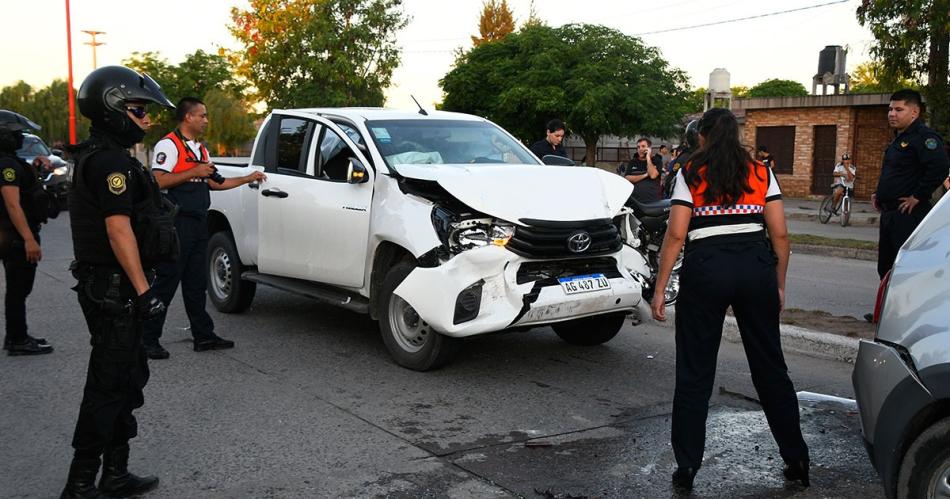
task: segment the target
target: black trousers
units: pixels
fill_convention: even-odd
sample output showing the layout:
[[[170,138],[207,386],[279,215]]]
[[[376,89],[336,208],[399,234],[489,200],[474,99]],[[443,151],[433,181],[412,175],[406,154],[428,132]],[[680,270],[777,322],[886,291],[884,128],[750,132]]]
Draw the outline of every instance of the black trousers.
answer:
[[[176,262],[159,264],[156,268],[156,280],[153,287],[160,299],[169,307],[180,283],[186,313],[190,322],[191,332],[195,340],[201,340],[214,332],[214,323],[206,309],[207,274],[206,256],[208,241],[207,218],[180,214],[176,216],[175,223],[180,242],[181,250],[179,258]],[[162,335],[166,316],[162,315],[146,322],[144,333],[144,344],[156,344]]]
[[[124,445],[137,434],[137,423],[132,411],[144,405],[143,390],[149,378],[147,361],[142,345],[142,322],[135,315],[130,304],[136,295],[124,273],[120,269],[88,267],[74,271],[79,282],[76,288],[78,299],[90,333],[91,351],[82,401],[72,443],[77,458],[90,458],[100,456],[106,448]]]
[[[808,450],[801,433],[797,396],[789,377],[781,348],[779,332],[779,301],[776,271],[776,260],[767,242],[701,245],[688,251],[680,275],[680,292],[676,305],[676,379],[672,418],[672,448],[679,467],[698,469],[702,465],[709,401],[714,383],[717,358],[726,310],[731,305],[736,317],[754,385],[782,457],[787,461],[807,459]]]
[[[879,227],[879,252],[877,268],[879,276],[882,279],[892,267],[901,246],[905,243],[912,233],[929,212],[931,207],[929,200],[919,201],[917,206],[909,214],[902,213],[897,209],[887,209],[882,212]]]
[[[0,255],[3,261],[6,282],[4,302],[5,322],[5,338],[15,343],[21,343],[26,340],[28,332],[26,320],[26,300],[34,286],[37,264],[27,262],[24,242],[18,235],[5,231],[0,236],[8,239],[5,254]]]

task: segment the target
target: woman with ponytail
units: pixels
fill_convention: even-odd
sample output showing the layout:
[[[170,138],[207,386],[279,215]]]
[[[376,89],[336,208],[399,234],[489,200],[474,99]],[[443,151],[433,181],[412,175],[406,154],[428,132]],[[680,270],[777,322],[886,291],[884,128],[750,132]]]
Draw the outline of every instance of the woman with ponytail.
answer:
[[[676,304],[676,379],[672,418],[672,447],[678,467],[671,478],[675,489],[689,490],[702,463],[705,441],[705,425],[714,381],[718,350],[727,309],[731,306],[736,317],[754,385],[785,464],[784,477],[808,487],[809,452],[801,434],[797,396],[788,375],[779,337],[779,316],[783,307],[789,245],[780,188],[770,169],[754,159],[739,140],[737,119],[729,110],[715,108],[706,112],[698,123],[699,148],[676,175],[669,224],[661,251],[656,289],[665,289],[675,260],[685,243],[685,258],[680,274],[680,294]],[[658,292],[651,303],[653,317],[660,321],[667,320],[663,295]]]

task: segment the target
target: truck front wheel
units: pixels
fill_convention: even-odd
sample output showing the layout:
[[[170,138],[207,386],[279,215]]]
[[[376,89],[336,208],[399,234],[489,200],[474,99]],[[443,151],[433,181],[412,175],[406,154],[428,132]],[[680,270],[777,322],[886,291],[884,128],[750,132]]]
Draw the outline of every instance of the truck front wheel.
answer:
[[[602,344],[612,339],[622,328],[626,315],[625,313],[612,313],[556,323],[551,326],[561,339],[573,345],[590,346]]]
[[[240,279],[242,267],[234,242],[227,232],[222,231],[214,234],[209,240],[207,257],[208,267],[208,297],[217,310],[224,313],[239,313],[245,311],[252,303],[256,290],[256,283]]]
[[[412,370],[423,371],[435,369],[450,361],[459,348],[460,340],[446,336],[435,331],[423,320],[408,302],[394,294],[395,290],[416,266],[413,262],[403,261],[391,268],[380,287],[380,301],[379,326],[383,341],[390,354],[397,364]]]

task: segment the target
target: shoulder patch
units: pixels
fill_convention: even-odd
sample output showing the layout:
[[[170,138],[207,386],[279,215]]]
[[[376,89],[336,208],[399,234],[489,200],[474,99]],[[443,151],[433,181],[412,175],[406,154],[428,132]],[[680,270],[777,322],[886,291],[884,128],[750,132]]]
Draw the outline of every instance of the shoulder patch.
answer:
[[[930,150],[935,150],[938,146],[938,141],[934,138],[930,138],[926,139],[924,143],[925,147]]]
[[[5,168],[2,172],[3,179],[8,182],[12,182],[16,180],[16,171],[12,168]]]
[[[127,189],[126,182],[126,176],[121,173],[113,173],[109,175],[106,178],[109,190],[109,191],[116,195],[122,194]]]
[[[164,152],[159,152],[156,156],[156,162],[161,165],[165,163],[167,156]]]

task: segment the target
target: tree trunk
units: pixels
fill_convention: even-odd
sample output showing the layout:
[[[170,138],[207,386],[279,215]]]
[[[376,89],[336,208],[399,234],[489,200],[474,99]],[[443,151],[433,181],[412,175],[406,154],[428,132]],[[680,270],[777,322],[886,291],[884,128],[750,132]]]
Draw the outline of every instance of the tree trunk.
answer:
[[[950,62],[950,29],[948,29],[948,12],[950,12],[950,0],[935,0],[932,6],[929,25],[931,29],[928,65],[928,79],[927,90],[931,123],[939,132],[946,136],[950,131],[950,81],[948,81],[948,73]]]
[[[586,154],[583,163],[589,166],[596,166],[597,158],[597,143],[600,137],[596,136],[591,137],[583,137],[585,144]]]

